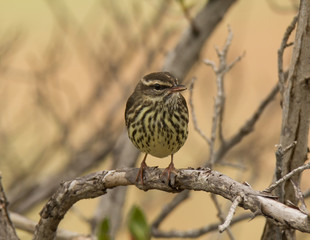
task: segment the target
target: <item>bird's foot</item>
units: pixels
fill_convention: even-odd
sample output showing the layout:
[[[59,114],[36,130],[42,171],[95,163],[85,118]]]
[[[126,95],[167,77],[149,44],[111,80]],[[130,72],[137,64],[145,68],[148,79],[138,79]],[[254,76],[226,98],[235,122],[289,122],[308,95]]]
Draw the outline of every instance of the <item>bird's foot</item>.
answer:
[[[144,170],[148,168],[147,163],[146,165],[145,161],[142,161],[140,167],[139,172],[138,170],[138,174],[136,178],[136,182],[138,183],[140,179],[142,185],[144,184],[143,177]]]
[[[173,179],[170,177],[172,177],[172,173],[176,175],[177,174],[177,170],[174,166],[173,162],[171,162],[167,168],[163,171],[162,176],[162,177],[167,175],[167,183],[173,185],[174,183]]]

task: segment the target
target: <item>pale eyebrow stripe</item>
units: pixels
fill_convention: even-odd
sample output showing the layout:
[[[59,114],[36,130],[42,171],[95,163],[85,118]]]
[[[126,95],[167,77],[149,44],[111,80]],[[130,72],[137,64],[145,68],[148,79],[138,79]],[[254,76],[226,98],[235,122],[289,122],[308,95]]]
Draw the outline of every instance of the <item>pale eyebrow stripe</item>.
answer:
[[[142,79],[143,84],[147,86],[151,86],[155,84],[159,84],[161,85],[168,86],[168,87],[172,85],[170,82],[165,82],[161,80],[148,80]]]

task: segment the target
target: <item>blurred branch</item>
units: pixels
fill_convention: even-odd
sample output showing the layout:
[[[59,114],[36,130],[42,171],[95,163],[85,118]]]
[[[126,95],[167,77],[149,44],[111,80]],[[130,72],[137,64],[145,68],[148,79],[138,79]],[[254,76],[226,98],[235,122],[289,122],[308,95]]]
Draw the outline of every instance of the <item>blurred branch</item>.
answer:
[[[41,218],[36,228],[34,239],[44,239],[46,240],[53,239],[58,226],[61,220],[74,203],[82,199],[93,198],[106,194],[108,189],[120,186],[136,185],[140,189],[145,191],[153,189],[174,193],[184,190],[190,190],[212,192],[232,201],[242,194],[242,199],[240,206],[255,213],[259,212],[267,218],[270,218],[287,227],[310,233],[310,221],[307,215],[297,209],[289,207],[281,203],[267,197],[268,195],[252,189],[248,186],[235,181],[221,173],[209,169],[201,170],[180,169],[175,177],[175,186],[169,186],[162,182],[161,177],[164,170],[157,168],[150,168],[145,171],[145,176],[144,185],[138,184],[135,181],[138,169],[134,169],[103,171],[95,173],[69,181],[63,183],[49,200],[41,212]]]
[[[4,33],[6,34],[2,34],[2,36],[0,40],[0,74],[6,73],[7,69],[8,70],[10,59],[13,55],[14,51],[16,51],[21,41],[21,36],[23,35],[19,32],[12,33],[8,32]],[[0,83],[2,82],[1,80]]]
[[[290,3],[286,5],[283,5],[287,3],[288,2],[278,1],[277,3],[277,0],[269,0],[265,1],[269,4],[270,9],[278,13],[287,13],[294,12],[298,11],[298,1],[296,0],[287,1]]]
[[[171,231],[152,230],[152,233],[154,237],[169,238],[197,238],[203,235],[211,232],[218,231],[218,227],[221,223],[222,222],[218,222],[216,223],[208,224],[207,226],[192,230],[184,231],[171,230]],[[244,213],[239,215],[232,219],[231,224],[232,225],[251,218],[254,215],[250,213]]]
[[[161,212],[153,222],[151,226],[152,232],[157,232],[158,230],[158,228],[163,221],[178,205],[189,197],[189,190],[184,190],[184,191],[176,195],[173,200],[164,206]]]
[[[232,148],[238,144],[242,139],[254,130],[254,127],[256,123],[262,114],[265,109],[269,104],[275,97],[279,90],[279,87],[277,83],[271,90],[269,94],[264,98],[250,118],[248,119],[234,135],[227,140],[226,139],[225,144],[222,144],[216,152],[214,158],[214,162],[216,163],[221,160],[226,153]]]
[[[104,218],[108,218],[110,221],[110,229],[109,233],[111,238],[114,239],[117,232],[122,223],[123,215],[123,208],[127,194],[127,188],[117,188],[112,190],[108,195],[101,197],[98,205],[94,213],[93,218],[91,221],[91,226],[93,234],[97,233],[98,228],[99,224]],[[124,129],[118,138],[114,147],[112,151],[112,164],[111,168],[115,169],[127,167],[134,167],[137,158],[139,154],[138,150],[133,146],[128,144],[127,133]]]
[[[191,112],[194,128],[199,135],[204,139],[207,144],[211,145],[211,141],[203,132],[198,125],[196,114],[193,102],[193,94],[194,86],[196,79],[197,78],[192,78],[191,85],[190,83],[189,90],[189,104]]]
[[[195,35],[199,35],[199,30],[196,25],[190,14],[189,9],[188,5],[187,7],[184,0],[178,0],[179,3],[186,19],[190,25],[193,33]]]
[[[310,197],[310,189],[309,189],[303,193],[303,195],[305,199],[309,197]]]
[[[293,44],[287,42],[292,32],[295,28],[298,19],[298,15],[296,15],[293,19],[291,23],[287,28],[282,39],[280,47],[278,51],[278,75],[280,87],[280,91],[282,95],[283,94],[284,88],[284,86],[286,82],[287,76],[285,78],[285,73],[283,69],[283,60],[284,50],[289,46]]]
[[[192,25],[183,33],[177,45],[167,56],[164,64],[163,69],[170,72],[174,75],[182,82],[185,77],[193,65],[198,59],[202,48],[204,45],[206,40],[211,34],[217,25],[223,18],[229,9],[236,0],[210,0],[196,16],[193,20],[199,32],[198,34],[192,32]]]
[[[94,142],[94,146],[88,146],[87,144],[80,150],[70,157],[70,160],[58,173],[51,176],[48,176],[39,182],[36,181],[29,185],[25,188],[20,188],[20,186],[13,191],[17,194],[15,198],[12,192],[12,198],[16,201],[12,202],[13,207],[11,208],[19,212],[23,212],[28,211],[38,203],[44,199],[48,197],[54,192],[58,185],[60,181],[67,180],[81,174],[95,165],[97,165],[101,160],[105,159],[110,152],[113,147],[116,140],[117,132],[107,130],[104,134],[102,140],[100,140],[100,135],[95,137],[93,140]],[[107,140],[109,135],[109,142]],[[26,186],[22,184],[22,186]]]
[[[25,217],[21,215],[16,213],[10,212],[10,219],[11,217],[13,223],[16,228],[27,232],[33,234],[35,230],[35,227],[37,223],[32,220]],[[62,229],[58,229],[56,235],[56,240],[93,240],[96,238],[89,236],[88,236],[81,234],[72,232]]]
[[[2,177],[0,172],[0,240],[5,240],[9,239],[12,240],[19,240],[19,238],[17,237],[15,229],[11,221],[10,216],[7,209],[8,207],[8,203],[2,184]]]

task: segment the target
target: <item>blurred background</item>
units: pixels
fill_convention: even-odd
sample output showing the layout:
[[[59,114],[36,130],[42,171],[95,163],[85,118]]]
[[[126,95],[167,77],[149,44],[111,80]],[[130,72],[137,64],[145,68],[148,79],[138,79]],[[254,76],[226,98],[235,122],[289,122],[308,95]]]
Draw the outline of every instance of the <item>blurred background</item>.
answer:
[[[178,42],[182,33],[189,25],[181,6],[183,2],[192,18],[204,5],[206,1],[126,0],[113,1],[103,0],[31,1],[1,0],[0,6],[0,169],[11,210],[22,214],[35,221],[39,221],[39,212],[60,182],[95,171],[131,166],[125,163],[114,165],[118,153],[120,136],[124,133],[124,111],[126,101],[139,79],[147,73],[161,70],[167,53],[173,49]],[[206,43],[198,61],[184,80],[184,84],[189,85],[192,77],[197,77],[193,94],[193,101],[199,126],[206,135],[210,137],[214,99],[216,95],[215,74],[202,60],[207,59],[218,62],[214,46],[222,47],[228,34],[227,25],[231,27],[234,36],[228,55],[229,62],[245,52],[245,56],[225,77],[226,104],[223,125],[224,137],[230,137],[245,123],[277,82],[277,53],[284,33],[298,9],[298,1],[288,0],[273,0],[255,1],[239,0],[231,8]],[[215,169],[240,182],[247,181],[255,190],[263,190],[271,183],[275,165],[275,146],[279,141],[281,122],[280,94],[265,110],[252,133],[226,155],[223,161],[239,166],[238,168],[223,164],[217,165]],[[187,230],[218,222],[217,213],[208,193],[195,192],[166,219],[160,227],[164,230],[176,229]],[[156,191],[144,192],[129,186],[122,211],[121,227],[116,239],[130,239],[127,227],[127,214],[133,205],[140,206],[150,224],[154,220],[166,203],[173,198],[173,194]],[[105,198],[80,201],[70,210],[61,223],[61,228],[86,234],[91,232],[91,223]],[[191,120],[189,137],[185,145],[175,156],[176,168],[199,167],[205,163],[209,156],[208,145],[194,129]],[[232,232],[237,239],[247,239],[250,233],[252,239],[260,239],[265,221],[261,216],[251,221],[245,221],[232,227]],[[150,156],[147,161],[150,166],[167,167],[171,158],[157,159]],[[214,232],[198,239],[228,239],[227,234]],[[310,188],[309,173],[304,172],[301,189],[305,190]],[[289,65],[291,48],[284,55],[284,67]],[[19,231],[20,239],[31,239],[31,234]],[[227,210],[229,202],[219,198],[223,208]],[[310,239],[306,235],[298,233],[298,239]],[[183,94],[188,101],[188,91]],[[142,161],[140,155],[136,167]],[[245,211],[240,208],[237,213]]]

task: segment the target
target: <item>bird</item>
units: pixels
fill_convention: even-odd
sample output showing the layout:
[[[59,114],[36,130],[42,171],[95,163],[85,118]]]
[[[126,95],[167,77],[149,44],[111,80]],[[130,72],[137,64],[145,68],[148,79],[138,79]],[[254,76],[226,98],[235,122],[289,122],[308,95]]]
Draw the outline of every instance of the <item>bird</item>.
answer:
[[[143,171],[148,168],[146,161],[148,154],[160,158],[171,156],[171,160],[169,166],[164,170],[163,174],[167,174],[168,182],[169,183],[172,172],[176,172],[174,165],[173,158],[174,154],[183,146],[187,139],[188,135],[188,127],[189,117],[187,103],[181,92],[187,89],[185,86],[178,83],[178,79],[169,72],[154,72],[146,75],[139,80],[133,92],[127,100],[125,111],[125,122],[127,129],[129,138],[135,147],[145,154],[140,166],[136,179],[136,183],[140,181],[143,185]]]

